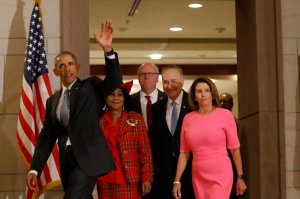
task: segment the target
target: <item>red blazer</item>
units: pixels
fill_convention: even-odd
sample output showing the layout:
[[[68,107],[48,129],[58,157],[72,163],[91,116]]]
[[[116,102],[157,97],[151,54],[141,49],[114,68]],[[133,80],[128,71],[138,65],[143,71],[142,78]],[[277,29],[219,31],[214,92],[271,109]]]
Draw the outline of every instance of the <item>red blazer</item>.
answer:
[[[120,129],[118,137],[117,143],[120,148],[121,156],[122,157],[121,161],[124,168],[126,180],[130,183],[142,181],[141,182],[153,182],[153,169],[152,154],[149,142],[147,130],[143,119],[142,115],[132,111],[131,112],[124,114],[124,116],[121,120]],[[100,121],[100,124],[103,130],[106,126],[107,120],[102,117]]]

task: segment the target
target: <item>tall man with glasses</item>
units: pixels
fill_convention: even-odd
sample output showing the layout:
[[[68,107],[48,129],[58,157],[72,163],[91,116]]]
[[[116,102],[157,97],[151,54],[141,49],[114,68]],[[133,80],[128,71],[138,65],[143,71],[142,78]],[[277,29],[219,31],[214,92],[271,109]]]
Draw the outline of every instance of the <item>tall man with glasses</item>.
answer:
[[[99,112],[105,104],[104,95],[113,91],[122,82],[122,78],[117,55],[112,48],[112,26],[110,21],[106,21],[106,24],[102,23],[100,36],[95,35],[97,43],[101,46],[104,51],[106,64],[106,76],[103,81],[96,77],[90,77],[81,81],[77,76],[80,66],[77,62],[75,55],[70,52],[64,51],[58,54],[55,58],[55,66],[53,70],[56,76],[60,78],[62,84],[62,88],[51,96],[46,103],[46,113],[43,127],[37,141],[36,146],[27,179],[27,183],[30,189],[35,190],[38,176],[39,177],[56,141],[58,141],[61,177],[63,188],[65,192],[64,199],[88,199],[92,198],[92,192],[96,183],[97,177],[115,169],[115,166],[104,136],[99,125]]]
[[[166,95],[156,87],[157,81],[158,83],[159,71],[157,65],[150,63],[146,63],[141,65],[140,65],[138,69],[138,73],[137,73],[140,86],[141,86],[141,90],[131,95],[131,100],[133,111],[137,112],[143,115],[144,120],[147,126],[148,132],[151,126],[152,120],[151,106],[156,102],[161,99]]]

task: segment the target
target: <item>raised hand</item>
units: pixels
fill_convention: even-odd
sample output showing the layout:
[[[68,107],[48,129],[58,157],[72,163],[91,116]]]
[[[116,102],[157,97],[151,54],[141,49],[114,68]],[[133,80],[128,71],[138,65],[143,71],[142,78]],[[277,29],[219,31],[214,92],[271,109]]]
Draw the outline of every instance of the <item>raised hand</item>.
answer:
[[[103,21],[102,20],[101,27],[101,34],[99,35],[95,35],[97,34],[93,33],[95,38],[97,42],[102,48],[105,51],[103,52],[108,52],[112,50],[112,41],[113,29],[112,24],[110,20],[106,20],[105,23],[105,25]]]

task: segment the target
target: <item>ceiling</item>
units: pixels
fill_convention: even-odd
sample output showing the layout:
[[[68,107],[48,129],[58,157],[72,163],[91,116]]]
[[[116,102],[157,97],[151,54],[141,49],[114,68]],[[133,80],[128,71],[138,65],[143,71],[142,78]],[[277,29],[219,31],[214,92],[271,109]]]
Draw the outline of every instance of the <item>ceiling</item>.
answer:
[[[195,9],[189,8],[188,3],[194,0],[89,0],[90,18],[89,24],[90,30],[90,64],[103,64],[103,59],[101,54],[99,54],[99,48],[93,37],[93,32],[98,33],[100,30],[100,24],[102,20],[109,19],[112,21],[114,29],[114,39],[113,46],[118,52],[121,60],[123,64],[140,64],[146,62],[153,62],[161,64],[236,64],[236,49],[235,40],[236,36],[235,29],[235,0],[198,0],[203,4],[203,8]],[[152,53],[161,53],[163,56],[161,60],[151,60],[148,56]],[[128,13],[133,6],[135,2],[139,2],[137,9],[133,16],[128,16]],[[179,26],[184,29],[180,32],[172,32],[168,29],[174,26]]]
[[[124,65],[139,64],[149,62],[158,64],[183,64],[187,65],[192,64],[203,65],[218,64],[222,65],[236,64],[236,36],[235,13],[235,0],[199,0],[204,6],[198,9],[192,9],[188,7],[189,2],[194,0],[89,0],[90,54],[90,63],[93,65],[100,65],[104,64],[103,56],[99,51],[99,46],[95,42],[93,35],[94,32],[98,34],[100,30],[101,21],[108,19],[112,21],[114,29],[114,35],[113,46],[119,55],[120,63]],[[232,94],[235,100],[237,100],[237,75],[211,75],[210,77],[216,80],[216,84],[220,92],[228,92]],[[149,55],[153,53],[159,53],[163,55],[162,59],[158,60],[150,60]],[[187,91],[191,82],[197,76],[187,76],[184,89]],[[130,10],[136,2],[139,3],[133,16],[127,16]],[[180,26],[183,30],[180,32],[172,32],[168,29],[174,26]],[[125,76],[124,79],[131,79],[136,78],[136,76]],[[134,88],[136,92],[139,88],[137,82]],[[237,105],[233,111],[236,116]],[[157,87],[161,88],[160,83]]]

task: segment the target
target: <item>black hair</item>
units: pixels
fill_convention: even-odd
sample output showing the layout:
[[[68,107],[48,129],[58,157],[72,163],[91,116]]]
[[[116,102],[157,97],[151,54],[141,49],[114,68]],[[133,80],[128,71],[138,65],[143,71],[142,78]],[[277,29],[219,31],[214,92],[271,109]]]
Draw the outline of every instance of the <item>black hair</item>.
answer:
[[[125,111],[128,112],[132,110],[132,106],[129,93],[123,88],[118,87],[122,92],[124,100],[124,102],[123,106]],[[104,107],[100,112],[100,117],[102,117],[105,112],[108,108],[108,106],[106,103]],[[105,102],[107,98],[110,93],[106,93],[105,96]]]

